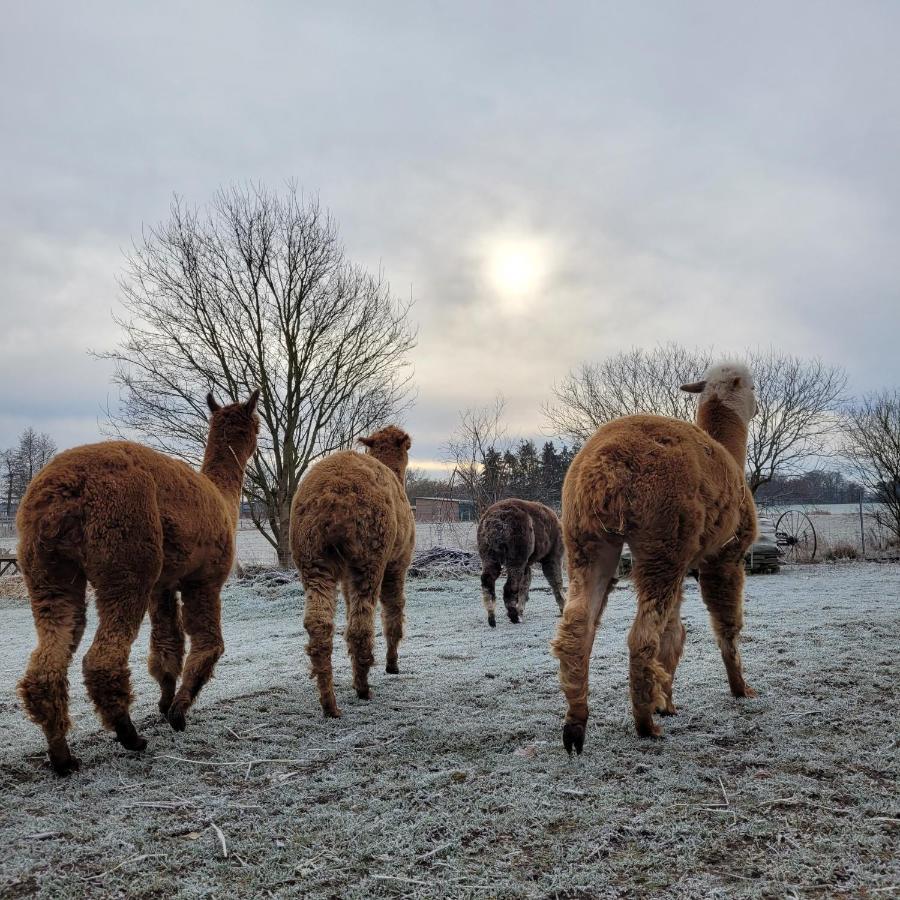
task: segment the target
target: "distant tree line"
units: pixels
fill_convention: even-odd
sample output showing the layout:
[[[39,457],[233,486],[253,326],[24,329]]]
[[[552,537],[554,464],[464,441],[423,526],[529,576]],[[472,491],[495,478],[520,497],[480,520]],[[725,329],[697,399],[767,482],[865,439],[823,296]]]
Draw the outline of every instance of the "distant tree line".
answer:
[[[843,473],[833,470],[821,470],[815,469],[796,476],[777,476],[759,487],[755,496],[758,502],[779,503],[804,503],[833,504],[856,503],[861,497],[865,500],[872,499],[866,487],[857,481],[846,477]]]
[[[0,488],[3,506],[3,515],[9,516],[13,514],[32,479],[55,454],[57,450],[56,442],[47,434],[37,432],[31,427],[27,427],[20,435],[16,446],[3,450],[0,454]]]

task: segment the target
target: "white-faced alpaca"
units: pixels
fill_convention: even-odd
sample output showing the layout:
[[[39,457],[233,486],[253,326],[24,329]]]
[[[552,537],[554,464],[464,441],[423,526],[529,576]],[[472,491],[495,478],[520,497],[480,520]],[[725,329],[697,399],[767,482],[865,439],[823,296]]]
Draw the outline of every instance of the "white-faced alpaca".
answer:
[[[313,466],[298,488],[291,507],[291,550],[305,589],[304,624],[309,637],[307,652],[311,661],[311,675],[317,679],[321,705],[327,717],[341,716],[334,693],[331,657],[338,583],[342,586],[347,612],[345,636],[352,662],[354,686],[360,699],[370,699],[368,673],[373,663],[374,616],[376,603],[380,598],[383,629],[387,645],[386,673],[398,674],[398,648],[403,632],[405,578],[415,544],[415,522],[404,488],[411,437],[397,427],[390,426],[360,440],[367,448],[366,455],[351,451],[337,452]]]
[[[508,568],[503,594],[504,602],[510,622],[518,623],[523,616],[531,580],[531,568],[534,563],[540,563],[561,611],[565,602],[562,589],[562,567],[563,543],[560,522],[555,512],[544,504],[516,499],[498,501],[486,510],[478,525],[477,542],[482,564],[481,580],[483,601],[488,614],[489,625],[495,628],[495,584],[500,575],[502,566]]]
[[[612,585],[623,543],[628,542],[633,555],[633,578],[638,597],[638,611],[629,635],[631,700],[638,735],[655,737],[660,734],[652,713],[675,714],[671,687],[686,635],[680,616],[682,582],[689,569],[698,569],[701,594],[709,612],[734,697],[756,696],[744,679],[737,643],[743,621],[744,554],[756,535],[756,510],[744,476],[748,423],[757,411],[752,375],[744,365],[726,362],[711,367],[702,381],[681,388],[700,395],[695,425],[649,414],[624,417],[602,426],[576,455],[567,474],[563,492],[563,529],[569,569],[569,595],[552,649],[560,661],[560,682],[569,705],[562,734],[565,749],[582,752],[587,717],[588,669],[594,637]]]

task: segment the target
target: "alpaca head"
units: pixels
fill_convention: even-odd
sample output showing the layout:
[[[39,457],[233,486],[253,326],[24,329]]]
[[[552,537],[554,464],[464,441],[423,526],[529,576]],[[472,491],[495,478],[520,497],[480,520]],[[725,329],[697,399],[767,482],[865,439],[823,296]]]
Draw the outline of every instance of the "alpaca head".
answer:
[[[746,426],[758,411],[755,393],[755,383],[751,372],[745,364],[733,361],[724,361],[711,366],[701,381],[681,386],[681,390],[691,393],[700,394],[699,401],[700,406],[714,398],[737,415]]]
[[[395,426],[389,426],[374,433],[368,437],[360,437],[358,441],[367,448],[366,453],[373,456],[397,474],[398,478],[403,482],[408,462],[408,451],[411,446],[411,438],[406,432]]]
[[[208,456],[210,452],[225,456],[225,462],[232,453],[242,468],[256,450],[259,427],[259,418],[256,412],[260,391],[256,388],[247,401],[230,404],[223,407],[218,404],[210,392],[207,396],[207,404],[211,414],[209,423]]]

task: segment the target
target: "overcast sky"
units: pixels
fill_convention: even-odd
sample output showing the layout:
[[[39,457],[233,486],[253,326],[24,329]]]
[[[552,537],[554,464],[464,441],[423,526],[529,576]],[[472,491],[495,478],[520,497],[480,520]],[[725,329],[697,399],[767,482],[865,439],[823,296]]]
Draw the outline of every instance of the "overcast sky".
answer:
[[[512,430],[537,435],[545,425],[539,407],[569,367],[619,349],[670,340],[734,351],[767,344],[845,365],[855,391],[900,384],[900,176],[900,3],[460,3],[21,3],[4,0],[0,33],[0,280],[0,447],[10,446],[26,424],[51,433],[63,447],[99,438],[102,409],[115,395],[108,366],[86,352],[113,347],[122,251],[143,225],[164,219],[173,191],[201,204],[223,183],[259,178],[275,186],[292,177],[334,211],[351,258],[384,271],[399,296],[414,295],[420,342],[413,356],[418,401],[406,418],[418,462],[438,459],[458,409],[507,395]]]

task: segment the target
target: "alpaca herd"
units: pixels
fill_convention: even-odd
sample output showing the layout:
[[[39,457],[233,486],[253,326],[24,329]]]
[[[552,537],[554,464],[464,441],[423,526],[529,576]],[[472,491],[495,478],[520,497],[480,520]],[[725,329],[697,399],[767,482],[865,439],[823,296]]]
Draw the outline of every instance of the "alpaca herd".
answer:
[[[477,530],[483,600],[491,628],[495,627],[495,584],[505,566],[504,604],[511,623],[522,622],[534,563],[540,563],[562,615],[551,649],[560,662],[560,681],[568,706],[562,733],[565,750],[582,753],[588,712],[588,671],[595,634],[613,585],[623,544],[631,547],[638,610],[628,639],[631,700],[637,733],[646,738],[661,734],[652,716],[675,714],[672,685],[686,636],[680,615],[683,577],[695,569],[734,696],[754,697],[744,678],[737,644],[742,624],[743,556],[756,535],[756,509],[743,477],[748,423],[757,410],[752,375],[742,364],[724,363],[711,368],[704,379],[681,389],[699,395],[696,424],[650,415],[630,416],[604,424],[575,456],[563,484],[562,522],[548,506],[523,500],[503,500],[484,511]],[[86,584],[94,588],[100,625],[83,663],[84,683],[102,722],[128,751],[142,751],[146,745],[130,718],[129,651],[147,611],[151,621],[149,671],[160,686],[159,710],[175,731],[183,731],[186,714],[223,654],[220,593],[231,569],[244,468],[256,449],[258,390],[247,401],[220,407],[209,394],[209,433],[201,471],[134,442],[114,441],[76,448],[58,455],[31,481],[18,513],[20,563],[30,598],[38,642],[18,689],[26,712],[44,730],[51,767],[62,776],[79,767],[68,746],[68,668],[85,628]],[[374,662],[374,614],[380,600],[387,673],[398,674],[398,646],[403,637],[405,580],[415,543],[414,517],[404,491],[410,436],[391,425],[361,440],[367,452],[339,451],[313,465],[293,497],[290,521],[291,551],[304,588],[308,655],[324,715],[339,718],[331,661],[338,586],[346,599],[346,640],[358,698],[370,699],[368,674]],[[563,595],[562,558],[565,550],[569,577],[568,598]],[[185,634],[191,646],[184,660]]]

